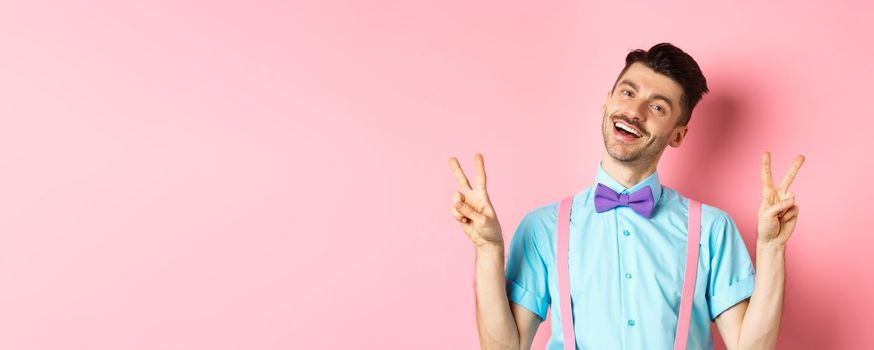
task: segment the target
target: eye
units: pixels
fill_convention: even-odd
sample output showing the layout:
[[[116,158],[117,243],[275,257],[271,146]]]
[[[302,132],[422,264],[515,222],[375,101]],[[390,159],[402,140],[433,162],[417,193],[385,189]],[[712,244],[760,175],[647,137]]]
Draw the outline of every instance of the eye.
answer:
[[[621,94],[625,96],[631,96],[631,92],[627,90],[621,90]]]
[[[664,114],[665,110],[662,106],[658,105],[653,105],[653,108],[657,111]]]

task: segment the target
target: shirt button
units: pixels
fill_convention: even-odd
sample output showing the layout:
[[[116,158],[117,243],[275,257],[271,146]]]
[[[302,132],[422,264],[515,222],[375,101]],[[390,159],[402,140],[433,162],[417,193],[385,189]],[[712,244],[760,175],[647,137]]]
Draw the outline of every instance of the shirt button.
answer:
[[[625,276],[626,279],[631,279],[632,277],[632,275],[630,273],[626,273]]]
[[[628,320],[627,325],[633,327],[635,325],[635,321],[633,320]]]
[[[623,233],[624,236],[630,236],[630,232],[628,230],[624,230]]]

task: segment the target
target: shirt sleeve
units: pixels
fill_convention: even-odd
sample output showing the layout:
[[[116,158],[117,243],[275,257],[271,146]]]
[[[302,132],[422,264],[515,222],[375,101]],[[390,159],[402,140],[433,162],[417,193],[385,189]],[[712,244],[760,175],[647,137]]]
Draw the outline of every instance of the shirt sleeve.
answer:
[[[543,237],[540,231],[541,225],[536,224],[538,220],[531,212],[523,218],[513,236],[508,250],[506,271],[507,291],[509,300],[524,307],[539,316],[542,322],[546,317],[548,306],[550,302],[547,284],[547,271],[544,257],[539,248],[549,246],[543,242],[538,242],[538,237]]]
[[[710,245],[711,257],[711,266],[707,289],[707,297],[711,320],[739,302],[751,297],[754,287],[755,271],[745,244],[733,220],[724,212],[717,210],[717,215],[711,227]]]

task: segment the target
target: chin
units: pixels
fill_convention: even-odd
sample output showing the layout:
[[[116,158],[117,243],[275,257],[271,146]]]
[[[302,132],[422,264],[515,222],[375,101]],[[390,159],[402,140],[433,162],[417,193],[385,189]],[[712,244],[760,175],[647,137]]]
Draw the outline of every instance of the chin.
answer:
[[[640,158],[643,150],[637,149],[631,149],[627,147],[622,147],[622,145],[615,143],[607,143],[605,148],[607,153],[613,158],[620,161],[634,161]]]
[[[616,140],[610,139],[605,143],[605,148],[608,154],[613,158],[619,161],[626,162],[637,162],[644,159],[650,159],[656,157],[659,152],[652,152],[659,147],[651,143],[627,144]]]
[[[641,157],[640,152],[616,152],[618,151],[608,149],[607,152],[611,157],[619,161],[624,162],[631,162],[638,161]]]

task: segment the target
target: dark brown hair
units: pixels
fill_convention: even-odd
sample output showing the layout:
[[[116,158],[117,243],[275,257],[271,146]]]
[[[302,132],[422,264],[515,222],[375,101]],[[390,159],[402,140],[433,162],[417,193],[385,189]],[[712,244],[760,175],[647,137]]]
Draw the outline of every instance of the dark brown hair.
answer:
[[[696,61],[688,54],[670,43],[658,43],[648,50],[636,49],[627,54],[625,61],[625,66],[613,86],[614,91],[619,80],[622,76],[633,63],[640,62],[656,72],[666,76],[679,84],[684,89],[680,102],[681,114],[677,125],[687,125],[690,120],[693,109],[702,98],[705,93],[709,92],[705,78]]]

